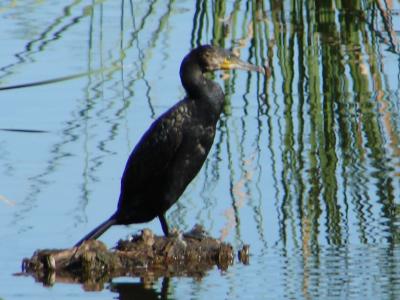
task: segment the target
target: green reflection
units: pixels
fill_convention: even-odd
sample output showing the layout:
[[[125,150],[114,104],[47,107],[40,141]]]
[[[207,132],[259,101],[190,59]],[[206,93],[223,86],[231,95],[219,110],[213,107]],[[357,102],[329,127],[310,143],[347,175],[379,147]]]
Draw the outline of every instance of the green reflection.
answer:
[[[386,139],[399,142],[399,123],[393,118],[399,113],[381,109],[395,106],[395,98],[385,96],[383,89],[389,87],[384,69],[380,67],[382,56],[380,42],[381,35],[387,33],[390,38],[387,43],[394,49],[393,26],[388,17],[389,11],[371,1],[196,1],[192,38],[192,46],[209,41],[224,47],[230,46],[243,51],[246,47],[251,59],[269,65],[272,77],[258,80],[259,93],[263,95],[264,102],[259,102],[259,112],[267,117],[266,131],[258,133],[278,137],[281,142],[281,152],[277,153],[272,147],[268,155],[272,162],[275,187],[281,239],[285,245],[290,236],[290,244],[300,247],[306,241],[316,248],[321,237],[329,244],[340,245],[348,243],[348,231],[354,224],[349,218],[350,212],[355,214],[359,241],[364,243],[377,241],[374,233],[375,227],[386,228],[385,241],[392,242],[396,232],[394,222],[399,219],[394,213],[396,186],[399,182],[398,176],[393,178],[394,169],[393,160],[399,156],[399,147],[392,142],[388,146]],[[235,84],[236,77],[232,76],[225,81],[225,90],[227,94],[226,114],[231,115],[230,90]],[[237,168],[233,159],[229,159],[230,181],[234,181],[236,169],[242,170],[239,162]],[[240,227],[240,212],[236,206],[235,195],[231,195],[237,226]],[[386,32],[379,32],[372,25],[377,17],[384,23]],[[371,207],[377,201],[380,207],[379,219]],[[228,146],[231,142],[230,128],[225,128]],[[247,135],[243,135],[240,145],[246,145]],[[257,214],[269,214],[265,211],[256,211],[254,217],[258,220]],[[282,112],[278,116],[271,114],[270,110]],[[242,115],[248,114],[244,105]],[[275,167],[282,165],[281,172]],[[387,146],[391,147],[393,152],[388,151]],[[254,104],[254,99],[248,99]]]

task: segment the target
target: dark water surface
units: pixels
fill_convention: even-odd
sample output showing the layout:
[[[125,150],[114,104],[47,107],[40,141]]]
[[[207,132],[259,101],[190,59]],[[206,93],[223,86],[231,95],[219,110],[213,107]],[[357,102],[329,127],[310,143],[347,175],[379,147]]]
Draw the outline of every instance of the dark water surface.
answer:
[[[107,1],[3,1],[0,5],[0,236],[0,299],[164,299],[400,299],[400,145],[399,56],[400,4],[387,1],[277,1]],[[172,225],[186,231],[199,222],[215,237],[220,237],[238,248],[244,243],[250,244],[250,265],[236,264],[226,271],[212,269],[202,278],[118,278],[97,292],[86,292],[81,285],[58,283],[48,288],[28,277],[15,277],[23,257],[31,256],[37,248],[68,248],[115,210],[119,191],[119,180],[129,153],[151,121],[185,95],[178,76],[180,61],[191,48],[204,43],[211,43],[238,51],[243,59],[258,65],[267,64],[271,67],[271,78],[245,72],[217,73],[215,78],[224,88],[226,101],[213,148],[203,169],[166,217]],[[101,239],[111,246],[120,238],[145,227],[161,234],[159,221],[146,224],[112,228]]]

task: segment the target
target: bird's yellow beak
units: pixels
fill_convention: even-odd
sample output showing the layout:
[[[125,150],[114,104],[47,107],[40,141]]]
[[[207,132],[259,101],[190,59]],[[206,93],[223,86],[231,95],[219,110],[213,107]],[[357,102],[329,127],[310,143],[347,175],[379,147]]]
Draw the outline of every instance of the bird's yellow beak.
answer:
[[[229,58],[224,58],[224,59],[221,65],[221,69],[224,70],[229,70],[233,68],[233,64]]]

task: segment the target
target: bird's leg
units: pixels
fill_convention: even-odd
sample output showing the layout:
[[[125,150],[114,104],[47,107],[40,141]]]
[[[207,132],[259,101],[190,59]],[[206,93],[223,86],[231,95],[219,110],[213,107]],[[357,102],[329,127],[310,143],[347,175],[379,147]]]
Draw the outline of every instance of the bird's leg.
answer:
[[[161,224],[164,235],[167,237],[169,236],[169,231],[167,222],[165,218],[164,214],[161,214],[158,216]]]

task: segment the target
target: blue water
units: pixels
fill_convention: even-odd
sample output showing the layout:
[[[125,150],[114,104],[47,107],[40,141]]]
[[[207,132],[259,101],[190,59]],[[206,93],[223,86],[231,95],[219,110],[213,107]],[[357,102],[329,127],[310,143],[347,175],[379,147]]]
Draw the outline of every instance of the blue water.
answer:
[[[32,1],[22,3],[10,1],[0,5],[0,88],[11,87],[0,92],[0,237],[3,242],[0,252],[0,299],[124,299],[128,298],[213,299],[398,299],[400,295],[399,205],[400,201],[400,122],[398,53],[389,40],[399,32],[398,4],[393,4],[391,31],[386,31],[384,18],[365,1],[367,21],[376,13],[375,32],[368,25],[359,30],[365,34],[358,44],[350,38],[344,43],[324,38],[323,28],[306,25],[313,15],[331,17],[339,28],[342,18],[358,15],[358,11],[304,9],[304,36],[290,36],[296,26],[289,1],[283,2],[283,16],[277,7],[264,0],[263,17],[252,19],[252,3],[227,1],[222,9],[209,1],[159,1],[50,2]],[[214,268],[201,278],[121,278],[89,292],[84,285],[58,282],[49,288],[29,277],[12,275],[20,270],[22,258],[31,256],[36,249],[70,247],[86,233],[114,212],[118,198],[120,177],[131,150],[154,119],[184,96],[179,77],[179,65],[185,54],[197,43],[222,43],[228,48],[238,48],[242,59],[258,64],[268,61],[273,70],[270,78],[244,72],[216,73],[215,79],[226,90],[226,103],[212,150],[202,170],[167,216],[169,224],[187,231],[196,223],[202,224],[211,235],[231,243],[237,250],[244,244],[250,244],[250,266],[237,262],[225,271]],[[146,226],[161,235],[160,223],[156,220],[146,224],[112,228],[100,238],[110,247],[119,239]],[[340,59],[329,64],[321,62],[337,53]],[[218,31],[225,22],[228,29],[224,36]],[[225,8],[224,19],[214,15]]]

